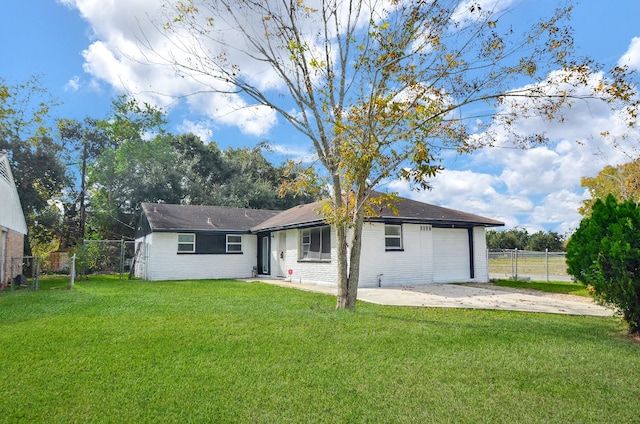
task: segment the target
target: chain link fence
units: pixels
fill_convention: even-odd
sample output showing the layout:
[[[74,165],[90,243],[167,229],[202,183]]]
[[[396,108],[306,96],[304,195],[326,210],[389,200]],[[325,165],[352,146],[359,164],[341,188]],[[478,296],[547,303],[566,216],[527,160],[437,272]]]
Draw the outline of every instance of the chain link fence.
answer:
[[[120,278],[124,278],[128,275],[134,255],[134,241],[116,240],[85,240],[84,246],[78,248],[75,262],[77,275],[98,274],[118,274]]]
[[[36,256],[11,257],[10,271],[12,278],[6,287],[0,285],[0,292],[11,292],[19,290],[40,290],[40,276],[52,274],[61,275],[69,275],[69,287],[73,287],[75,281],[91,274],[113,275],[121,278],[128,278],[130,270],[133,265],[135,242],[123,240],[86,240],[83,246],[67,251],[55,252],[44,258]]]
[[[10,265],[10,273],[12,277],[9,286],[10,291],[12,292],[16,290],[39,290],[39,281],[41,269],[41,261],[39,257],[35,256],[21,256],[19,257],[12,257]]]
[[[488,251],[489,277],[499,279],[533,280],[540,281],[572,281],[572,277],[567,273],[567,269],[565,257],[565,252],[529,251],[514,249],[512,250],[492,250]]]

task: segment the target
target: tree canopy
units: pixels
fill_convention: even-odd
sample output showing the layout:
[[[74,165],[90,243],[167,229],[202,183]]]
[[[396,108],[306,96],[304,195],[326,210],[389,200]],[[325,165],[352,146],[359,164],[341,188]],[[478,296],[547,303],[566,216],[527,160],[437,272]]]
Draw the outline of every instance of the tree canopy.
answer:
[[[165,131],[163,112],[149,105],[140,105],[135,100],[120,98],[114,102],[114,116],[99,123],[102,130],[108,137],[111,148],[103,149],[89,165],[87,186],[89,202],[87,208],[89,212],[88,229],[90,237],[104,239],[133,237],[142,202],[157,202],[179,204],[203,204],[246,208],[285,209],[314,199],[308,196],[279,196],[279,189],[285,173],[285,165],[274,166],[263,155],[265,147],[261,145],[251,148],[229,148],[222,151],[215,142],[205,143],[193,134],[174,135]]]
[[[552,231],[546,232],[541,231],[531,234],[525,229],[515,227],[504,231],[488,230],[486,233],[487,248],[491,250],[506,249],[513,249],[535,251],[543,251],[547,250],[551,252],[564,251],[564,237],[557,233]]]
[[[323,213],[326,220],[335,225],[338,251],[338,307],[354,308],[359,277],[362,226],[366,213],[373,213],[371,192],[392,179],[403,178],[419,189],[429,188],[429,181],[441,168],[438,157],[443,148],[464,152],[496,142],[500,132],[506,132],[510,141],[522,147],[545,141],[544,134],[516,132],[515,121],[532,116],[562,120],[562,111],[576,98],[600,99],[613,107],[624,107],[633,101],[634,87],[627,81],[628,69],[617,67],[606,75],[594,61],[574,59],[569,19],[572,5],[561,5],[549,17],[532,17],[529,28],[513,28],[509,10],[485,7],[479,2],[458,1],[344,0],[293,1],[257,0],[188,0],[163,2],[168,20],[157,25],[166,35],[163,46],[146,45],[148,55],[173,65],[176,71],[201,83],[202,90],[228,94],[242,107],[253,101],[256,108],[275,111],[308,139],[318,159],[307,172],[297,173],[292,187],[305,188],[311,179],[331,187],[331,197]],[[375,197],[382,202],[394,201],[384,197]],[[269,75],[267,80],[260,80],[257,75]],[[633,104],[630,116],[635,118]]]
[[[41,84],[38,77],[33,77],[23,83],[9,86],[0,78],[0,148],[7,151],[19,196],[28,227],[28,238],[30,242],[26,245],[27,253],[31,252],[31,245],[49,245],[60,235],[62,223],[56,208],[52,203],[63,196],[63,189],[71,183],[65,164],[61,161],[62,147],[56,142],[54,133],[49,124],[51,110],[58,104]]]
[[[583,201],[583,205],[579,209],[580,213],[585,217],[590,215],[594,203],[599,199],[605,199],[609,194],[613,194],[618,200],[633,200],[640,203],[640,158],[617,166],[609,165],[602,169],[596,177],[583,177],[581,183],[582,187],[587,187],[590,197]]]

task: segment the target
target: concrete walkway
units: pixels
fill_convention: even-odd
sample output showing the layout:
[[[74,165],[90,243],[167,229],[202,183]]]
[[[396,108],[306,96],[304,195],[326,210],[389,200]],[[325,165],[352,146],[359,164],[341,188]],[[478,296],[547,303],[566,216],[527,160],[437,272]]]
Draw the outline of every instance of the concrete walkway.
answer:
[[[384,288],[358,288],[358,300],[383,305],[425,307],[484,309],[504,310],[590,316],[610,316],[614,314],[611,310],[595,304],[591,299],[579,296],[563,295],[534,291],[500,288],[496,288],[488,284],[485,288],[480,284],[467,285],[459,284],[430,284],[412,287]],[[336,287],[294,283],[276,279],[263,279],[257,278],[244,281],[256,281],[313,292],[336,295]]]

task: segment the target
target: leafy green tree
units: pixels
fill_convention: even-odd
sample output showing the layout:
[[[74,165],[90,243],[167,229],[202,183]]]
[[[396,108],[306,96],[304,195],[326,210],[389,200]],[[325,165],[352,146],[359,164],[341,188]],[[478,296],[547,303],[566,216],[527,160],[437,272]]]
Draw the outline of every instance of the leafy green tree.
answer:
[[[72,202],[65,203],[65,217],[67,221],[66,229],[70,232],[63,237],[64,242],[62,247],[68,247],[84,240],[86,219],[86,177],[88,164],[92,163],[110,143],[106,133],[101,126],[98,120],[87,117],[81,122],[70,119],[62,119],[58,121],[58,129],[63,147],[68,156],[67,161],[78,164],[80,172],[80,185],[78,195],[74,196]],[[77,202],[77,208],[69,204]],[[74,194],[77,190],[73,190],[70,194]],[[75,214],[78,209],[80,214]]]
[[[50,121],[50,109],[58,104],[42,86],[36,76],[23,83],[15,85],[8,85],[0,79],[0,149],[7,150],[9,159],[29,231],[27,239],[34,244],[43,245],[49,244],[61,233],[61,221],[54,218],[51,202],[63,198],[63,189],[69,186],[70,179],[66,169],[60,158],[63,152],[61,147],[52,136],[52,128],[46,124]],[[25,250],[30,253],[30,243]]]
[[[556,252],[564,250],[564,238],[557,233],[552,231],[546,232],[541,231],[531,234],[525,229],[516,227],[505,231],[488,230],[486,233],[487,248],[492,250],[505,249],[513,249],[535,251],[545,251]]]
[[[514,249],[525,250],[529,241],[529,235],[526,229],[516,227],[511,229],[503,231],[499,231],[491,230],[487,231],[487,248],[492,249]]]
[[[114,117],[101,123],[100,136],[105,134],[110,142],[101,144],[90,142],[90,147],[109,144],[111,148],[98,150],[97,159],[89,165],[89,237],[94,238],[110,238],[133,237],[142,202],[158,202],[184,204],[201,204],[268,209],[284,209],[312,199],[306,196],[296,198],[292,195],[279,196],[279,190],[285,171],[285,166],[273,166],[263,155],[264,145],[248,148],[220,150],[215,142],[206,143],[193,134],[172,135],[163,131],[161,111],[148,106],[140,106],[134,101],[121,99],[114,103]],[[66,123],[77,140],[92,140],[85,131],[87,127],[81,131],[74,123]]]
[[[609,194],[605,199],[598,199],[593,205],[590,217],[584,218],[579,227],[568,241],[566,258],[569,274],[590,288],[596,300],[602,303],[617,308],[629,326],[630,333],[640,335],[640,245],[640,209],[634,200],[626,200],[619,203],[613,195]]]
[[[437,158],[441,146],[465,153],[493,140],[497,133],[482,127],[484,138],[470,137],[477,130],[477,107],[485,108],[488,119],[509,133],[511,139],[524,146],[545,140],[544,134],[518,134],[513,125],[520,117],[536,115],[548,119],[561,118],[562,108],[578,97],[599,98],[614,105],[633,102],[635,91],[624,68],[616,68],[595,87],[589,87],[590,72],[599,67],[592,62],[575,60],[572,56],[573,40],[567,22],[572,7],[560,7],[549,19],[533,20],[531,27],[514,29],[508,11],[487,9],[472,1],[355,1],[341,0],[280,2],[268,0],[187,0],[178,2],[163,1],[169,22],[157,23],[168,35],[161,46],[148,45],[155,57],[164,57],[177,71],[204,85],[203,90],[244,97],[238,104],[245,105],[247,101],[276,112],[309,139],[317,156],[317,168],[296,173],[296,179],[285,186],[304,189],[309,185],[331,187],[331,198],[323,211],[325,219],[336,226],[337,244],[338,308],[354,308],[358,286],[363,222],[367,213],[374,213],[372,202],[390,203],[394,196],[371,196],[378,186],[393,178],[402,178],[419,188],[429,188],[428,179],[442,168]],[[259,72],[271,76],[267,85],[257,81],[249,63],[269,67]],[[159,51],[169,45],[177,49],[164,55]],[[513,81],[528,87],[514,91]],[[549,78],[551,71],[561,70],[557,78]]]
[[[113,111],[109,118],[97,123],[101,137],[105,136],[112,148],[100,150],[94,163],[89,164],[87,183],[89,199],[87,209],[89,216],[87,220],[88,229],[87,236],[95,239],[132,237],[134,232],[141,201],[154,201],[177,202],[182,197],[180,169],[176,165],[171,142],[171,137],[165,134],[164,126],[166,122],[163,111],[146,103],[141,104],[133,99],[122,96],[113,102]]]
[[[184,134],[171,137],[170,141],[175,157],[175,163],[180,165],[183,175],[183,184],[185,192],[181,202],[188,204],[207,204],[222,205],[222,198],[221,191],[224,183],[231,173],[224,159],[224,155],[216,143],[212,142],[206,144],[198,137],[192,134]]]
[[[108,139],[113,145],[118,146],[126,142],[134,140],[141,140],[145,138],[149,135],[161,134],[165,133],[166,116],[163,110],[148,103],[141,103],[132,98],[122,95],[115,99],[112,103],[112,112],[109,118],[98,123],[106,133]]]
[[[131,238],[134,233],[141,202],[153,202],[180,203],[185,196],[185,188],[183,184],[183,171],[177,164],[171,142],[172,137],[168,135],[159,135],[150,140],[137,139],[123,142],[115,149],[105,149],[90,167],[88,184],[90,188],[90,199],[88,208],[91,218],[88,223],[92,238]]]
[[[549,232],[538,231],[538,232],[531,234],[528,239],[526,250],[535,251],[540,251],[559,252],[564,250],[564,238],[556,232],[549,231]]]
[[[224,158],[228,171],[228,175],[221,191],[223,203],[230,206],[280,210],[289,208],[299,204],[317,200],[314,196],[308,193],[295,194],[291,192],[280,193],[280,187],[286,174],[291,175],[298,170],[283,165],[277,166],[272,165],[263,155],[263,151],[267,148],[263,143],[253,148],[244,148],[238,149],[230,148],[224,151]]]

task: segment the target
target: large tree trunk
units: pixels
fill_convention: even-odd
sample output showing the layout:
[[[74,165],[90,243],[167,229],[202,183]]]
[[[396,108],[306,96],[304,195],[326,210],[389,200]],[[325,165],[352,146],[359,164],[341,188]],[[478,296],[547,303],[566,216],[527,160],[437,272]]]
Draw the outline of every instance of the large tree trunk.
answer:
[[[360,260],[361,258],[362,232],[363,222],[360,220],[355,223],[352,229],[352,235],[349,266],[348,273],[347,294],[346,309],[355,309],[357,297],[357,292],[359,281]]]
[[[347,247],[347,236],[348,232],[346,226],[338,225],[336,228],[336,236],[338,263],[337,302],[336,308],[339,309],[353,308],[355,306],[355,302],[350,306],[348,302],[349,284],[348,274],[349,275],[348,269],[349,265],[347,257],[348,250]]]
[[[337,266],[338,273],[337,290],[337,309],[344,309],[348,307],[347,299],[348,289],[348,270],[349,264],[347,256],[348,250],[348,242],[347,238],[348,234],[347,227],[341,223],[335,224],[336,234],[337,256]],[[337,173],[333,173],[332,184],[333,182],[333,199],[335,211],[340,209],[343,203],[341,189],[340,178]]]
[[[337,300],[337,308],[354,310],[356,306],[358,283],[359,285],[359,275],[362,240],[362,233],[364,217],[364,208],[362,207],[363,195],[359,193],[356,199],[356,212],[349,232],[345,226],[336,228],[338,251],[338,258],[339,274]],[[347,261],[347,252],[350,258]]]

